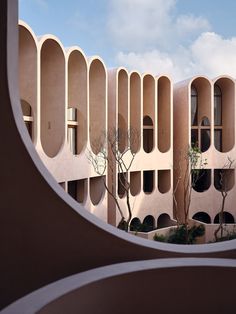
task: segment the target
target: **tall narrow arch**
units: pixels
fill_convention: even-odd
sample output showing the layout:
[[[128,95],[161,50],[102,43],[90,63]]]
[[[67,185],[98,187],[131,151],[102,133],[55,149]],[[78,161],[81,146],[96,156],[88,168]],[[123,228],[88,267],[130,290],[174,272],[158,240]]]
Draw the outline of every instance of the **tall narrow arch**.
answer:
[[[123,69],[121,69],[118,74],[118,87],[117,85],[118,91],[118,132],[125,134],[128,134],[128,121],[129,117],[128,110],[128,76],[127,72]],[[127,140],[128,140],[127,136],[122,136],[119,141],[118,146],[119,144],[119,149],[122,153],[123,152],[127,146]]]
[[[131,142],[131,148],[132,152],[138,152],[140,148],[140,143],[141,123],[141,80],[140,76],[137,72],[133,72],[130,76],[130,129],[134,132],[138,134],[137,139],[137,140]]]
[[[146,153],[150,153],[153,149],[155,145],[155,126],[156,122],[155,113],[155,80],[153,76],[149,74],[148,74],[143,77],[143,148]]]
[[[44,151],[49,157],[53,157],[57,155],[64,142],[65,138],[65,68],[65,59],[64,52],[60,44],[53,38],[46,38],[42,44],[41,51],[41,141]]]
[[[192,81],[190,88],[190,106],[191,140],[191,147],[198,147],[202,152],[206,152],[210,148],[211,142],[211,115],[212,117],[211,108],[211,85],[208,79],[203,77],[199,77]]]
[[[170,148],[171,142],[171,83],[168,77],[163,76],[158,79],[157,84],[157,92],[158,98],[157,96],[158,116],[158,149],[163,153],[167,152]]]
[[[89,70],[89,126],[90,124],[89,133],[90,143],[93,153],[97,154],[102,146],[104,146],[105,142],[104,132],[106,132],[106,115],[107,93],[107,78],[106,71],[105,67],[103,63],[100,59],[93,59],[90,65]]]
[[[67,127],[68,125],[67,132],[71,134],[71,133],[75,133],[75,138],[76,154],[80,154],[86,145],[87,141],[87,103],[88,102],[87,95],[87,74],[88,76],[87,64],[84,56],[81,51],[75,49],[71,51],[70,50],[67,63],[68,79],[68,104]],[[71,116],[70,112],[76,112],[76,115]],[[68,140],[72,137],[68,136]]]
[[[217,80],[214,85],[214,144],[216,149],[221,152],[228,152],[234,147],[235,143],[235,84],[233,80],[226,77],[222,77]]]

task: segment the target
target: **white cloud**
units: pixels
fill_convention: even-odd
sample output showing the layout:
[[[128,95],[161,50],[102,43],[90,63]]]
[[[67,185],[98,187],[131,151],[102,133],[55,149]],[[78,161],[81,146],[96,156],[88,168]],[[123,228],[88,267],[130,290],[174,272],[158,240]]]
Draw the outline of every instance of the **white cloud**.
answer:
[[[177,0],[111,0],[111,4],[109,14],[109,31],[112,42],[116,47],[119,52],[115,55],[117,65],[125,66],[130,70],[137,70],[141,72],[149,72],[155,74],[168,74],[176,81],[182,80],[192,76],[201,74],[213,77],[223,74],[227,74],[236,77],[236,38],[226,39],[215,33],[210,32],[211,26],[208,20],[201,16],[195,16],[191,14],[175,16],[175,7]]]

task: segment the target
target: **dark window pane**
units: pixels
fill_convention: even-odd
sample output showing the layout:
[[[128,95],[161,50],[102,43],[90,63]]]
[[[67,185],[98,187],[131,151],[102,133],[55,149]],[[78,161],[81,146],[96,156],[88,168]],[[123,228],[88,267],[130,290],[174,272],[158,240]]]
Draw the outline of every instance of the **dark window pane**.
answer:
[[[196,129],[192,129],[191,132],[191,143],[192,147],[197,147],[198,145],[198,130]]]
[[[76,200],[77,198],[77,181],[69,181],[68,184],[68,193],[70,196]]]
[[[146,193],[151,193],[153,191],[154,179],[154,172],[152,171],[144,171],[143,174],[143,191]]]
[[[220,87],[217,85],[215,85],[214,88],[214,124],[218,126],[222,125],[222,93]]]
[[[198,123],[197,118],[197,110],[198,112],[197,108],[198,110],[197,105],[197,96],[191,96],[191,123],[193,126],[197,126]]]
[[[218,151],[222,151],[222,130],[215,130],[214,133],[214,137],[215,147]]]
[[[143,132],[143,148],[146,153],[150,153],[152,151],[153,147],[153,129],[144,129]]]
[[[208,150],[210,146],[210,130],[208,130],[202,129],[201,132],[201,151],[204,152]]]
[[[211,184],[211,170],[207,169],[201,169],[203,170],[199,170],[199,172],[193,171],[192,174],[192,184],[195,191],[199,192],[203,192],[209,189],[209,188]]]

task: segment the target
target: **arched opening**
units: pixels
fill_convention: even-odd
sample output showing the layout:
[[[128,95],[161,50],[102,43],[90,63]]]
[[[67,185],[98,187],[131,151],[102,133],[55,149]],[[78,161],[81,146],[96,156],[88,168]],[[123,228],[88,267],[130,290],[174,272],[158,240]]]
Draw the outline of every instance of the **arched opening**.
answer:
[[[131,151],[135,153],[139,151],[140,147],[141,119],[141,79],[139,74],[135,72],[133,72],[130,77],[130,127],[131,131],[137,133],[139,136],[136,137],[136,140],[132,141],[131,146]]]
[[[154,186],[154,182],[155,176],[154,171],[143,171],[143,189],[144,193],[148,194],[153,192]]]
[[[92,150],[95,154],[98,154],[100,150],[104,145],[104,139],[105,141],[104,133],[106,130],[106,86],[107,82],[106,71],[102,62],[98,59],[94,59],[90,65],[89,74],[89,105],[90,119],[89,123],[90,127],[89,129],[90,135],[90,142]]]
[[[156,120],[155,115],[155,80],[153,76],[149,74],[148,74],[143,77],[143,148],[146,153],[150,153],[153,149],[155,144],[155,134],[154,132]]]
[[[162,193],[166,193],[170,190],[171,186],[171,171],[169,170],[158,170],[158,188],[161,194]]]
[[[204,192],[209,189],[209,188],[211,184],[211,170],[209,169],[202,169],[197,171],[193,170],[192,173],[192,183],[193,189],[197,192]]]
[[[163,228],[168,227],[174,224],[172,223],[169,215],[165,213],[164,213],[160,215],[157,220],[157,228]]]
[[[68,194],[77,201],[77,202],[82,203],[86,200],[87,192],[87,179],[80,179],[82,180],[78,180],[68,181],[67,186]]]
[[[24,121],[29,134],[31,138],[32,140],[33,138],[33,115],[31,106],[26,101],[22,100],[21,101],[21,105],[23,116]]]
[[[157,102],[158,108],[158,147],[159,151],[163,153],[167,152],[170,148],[171,142],[171,84],[170,80],[166,77],[160,77],[158,80],[157,84],[158,88],[157,87],[158,98]]]
[[[66,138],[70,139],[72,135],[75,141],[74,146],[77,146],[74,150],[77,154],[81,153],[87,142],[87,71],[87,64],[85,58],[81,52],[77,50],[73,50],[69,55],[68,60],[68,114],[67,118],[68,124],[68,133],[70,133]],[[71,112],[74,111],[74,113]]]
[[[19,90],[21,101],[21,105],[24,119],[26,127],[33,142],[37,136],[37,115],[38,111],[37,106],[37,53],[38,53],[34,36],[31,32],[27,27],[23,25],[19,25],[19,86]]]
[[[42,146],[46,154],[50,157],[56,156],[60,149],[64,141],[65,135],[65,59],[63,51],[59,43],[52,39],[48,39],[44,41],[41,50],[41,138]]]
[[[104,186],[103,179],[107,180],[104,178],[106,177],[94,177],[90,178],[90,198],[93,204],[93,205],[97,205],[101,200],[105,192],[105,188]]]
[[[235,221],[233,215],[231,213],[227,212],[224,211],[222,217],[223,219],[223,223],[228,224],[234,224]],[[219,213],[215,216],[214,221],[214,223],[217,224],[221,223],[220,222],[220,213]]]
[[[123,69],[122,68],[119,72],[118,77],[118,129],[119,135],[122,134],[128,134],[128,104],[128,76],[127,72]],[[123,152],[127,146],[127,140],[128,140],[127,136],[119,136],[119,142],[118,144],[120,153],[121,152]]]
[[[132,219],[130,225],[130,231],[140,231],[141,227],[141,222],[139,218],[136,217]]]
[[[142,230],[143,232],[147,232],[151,231],[155,229],[155,220],[153,216],[151,215],[149,215],[145,217],[143,221],[143,225]]]
[[[209,224],[211,223],[211,219],[209,215],[205,212],[198,212],[194,214],[192,218],[193,219],[204,223]]]
[[[135,196],[139,194],[141,189],[141,173],[140,171],[136,171],[134,172],[130,172],[130,192],[132,196]]]
[[[234,81],[228,78],[222,78],[218,79],[214,86],[214,141],[215,147],[218,151],[223,152],[227,152],[231,150],[234,146],[235,140],[235,117],[234,119],[235,111],[235,85]]]
[[[219,191],[227,191],[231,190],[234,186],[235,182],[235,170],[233,169],[214,169],[214,184],[215,188]]]
[[[204,78],[198,78],[194,80],[191,86],[191,147],[198,147],[202,152],[206,152],[209,148],[211,144],[211,105],[210,107],[211,101],[211,89],[210,82]]]
[[[153,123],[152,119],[148,116],[145,116],[143,119],[143,148],[146,153],[150,153],[153,149],[154,145],[154,130]]]

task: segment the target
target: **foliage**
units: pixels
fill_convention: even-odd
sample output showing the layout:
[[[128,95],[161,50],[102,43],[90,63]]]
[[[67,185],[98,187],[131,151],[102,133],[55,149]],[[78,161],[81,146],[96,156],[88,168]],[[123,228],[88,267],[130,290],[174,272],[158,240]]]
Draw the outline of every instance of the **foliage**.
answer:
[[[165,236],[158,236],[155,234],[153,240],[158,241],[176,244],[192,244],[196,243],[197,238],[204,235],[205,231],[205,229],[204,225],[195,226],[195,225],[191,227],[185,225],[181,225],[176,228],[172,228],[169,234]]]
[[[154,241],[165,242],[166,242],[167,239],[166,236],[162,235],[159,235],[155,233],[154,237],[153,238]]]

